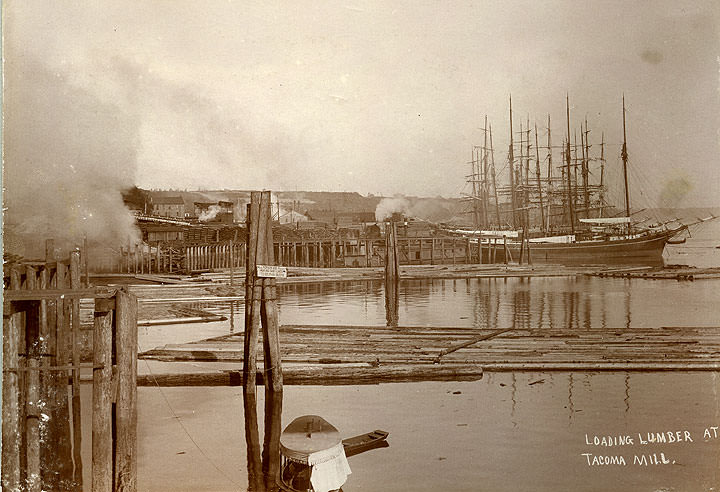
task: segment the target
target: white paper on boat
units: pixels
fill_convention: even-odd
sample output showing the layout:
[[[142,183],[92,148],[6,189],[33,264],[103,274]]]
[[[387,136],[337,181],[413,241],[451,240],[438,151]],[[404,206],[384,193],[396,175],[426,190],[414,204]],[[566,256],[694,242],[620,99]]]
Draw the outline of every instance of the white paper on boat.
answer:
[[[311,466],[311,475],[310,480],[315,492],[327,492],[338,489],[346,482],[348,476],[351,472],[344,450],[342,443],[340,443],[332,448],[313,453],[308,456],[308,462]]]

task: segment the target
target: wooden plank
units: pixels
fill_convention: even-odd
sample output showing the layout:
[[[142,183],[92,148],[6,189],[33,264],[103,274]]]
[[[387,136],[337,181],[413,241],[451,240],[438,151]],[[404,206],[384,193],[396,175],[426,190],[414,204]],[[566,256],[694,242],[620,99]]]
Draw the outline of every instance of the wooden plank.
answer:
[[[111,411],[112,395],[112,368],[111,364],[112,340],[112,320],[113,312],[95,312],[93,339],[93,363],[99,367],[93,370],[93,401],[92,424],[92,492],[112,492],[113,486],[113,468],[112,415]]]
[[[54,421],[50,422],[54,429],[56,440],[55,452],[57,456],[58,467],[54,471],[58,472],[58,488],[68,490],[74,488],[73,477],[73,467],[68,384],[68,374],[67,370],[51,375],[50,380],[52,385],[53,417]],[[56,354],[55,364],[60,367],[69,365],[68,337],[70,325],[70,300],[58,299],[56,305],[55,343],[51,350]],[[55,287],[60,288],[68,287],[67,267],[63,262],[58,262]],[[44,485],[48,487],[50,485],[47,481]]]
[[[33,370],[28,373],[26,395],[27,393],[26,415],[27,465],[27,490],[31,492],[40,492],[42,489],[42,483],[40,471],[40,432],[39,425],[40,411],[39,407],[40,401],[40,383],[38,370]],[[32,369],[38,369],[40,365],[38,358],[29,358],[27,362],[28,367]]]
[[[21,313],[14,313],[9,316],[3,315],[3,363],[2,408],[2,488],[10,491],[21,490],[20,447],[22,440],[22,434],[20,418],[20,380],[16,372],[11,372],[10,368],[19,368],[20,332],[23,328]]]
[[[137,373],[137,298],[125,290],[119,290],[116,297],[116,344],[117,386],[115,436],[115,490],[119,492],[134,492],[137,488],[136,478],[137,474],[137,391],[136,387]]]
[[[75,290],[71,289],[47,289],[11,290],[6,290],[3,294],[4,300],[12,302],[15,301],[41,301],[54,300],[60,298],[86,298],[109,297],[113,295],[114,289],[94,287],[96,288],[79,289]]]
[[[80,299],[71,299],[70,303],[71,315],[70,340],[71,345],[72,363],[76,367],[72,372],[71,401],[73,424],[73,453],[74,469],[73,478],[78,487],[82,489],[83,481],[83,467],[81,450],[82,446],[82,432],[80,386],[80,345],[81,341],[80,328]],[[80,259],[79,252],[75,251],[70,254],[70,287],[75,290],[81,286],[80,271]]]

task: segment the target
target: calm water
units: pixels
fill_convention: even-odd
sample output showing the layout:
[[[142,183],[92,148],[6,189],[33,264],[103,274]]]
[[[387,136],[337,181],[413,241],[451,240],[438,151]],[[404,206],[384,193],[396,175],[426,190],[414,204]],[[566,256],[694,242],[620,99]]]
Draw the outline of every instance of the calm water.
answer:
[[[303,414],[319,414],[336,426],[344,437],[379,429],[390,431],[390,447],[361,454],[349,459],[353,471],[343,491],[434,491],[438,490],[537,491],[588,491],[609,490],[652,491],[706,491],[720,488],[720,439],[711,428],[720,426],[717,372],[614,373],[488,373],[481,381],[461,383],[420,383],[346,387],[285,387],[281,426]],[[720,282],[713,280],[691,282],[580,278],[495,279],[402,281],[399,302],[400,325],[539,328],[568,327],[578,330],[600,330],[633,326],[720,326]],[[241,388],[139,388],[139,490],[207,491],[246,490],[248,486],[246,447],[244,438]],[[377,325],[386,323],[383,290],[380,282],[352,282],[281,287],[281,323]],[[235,322],[140,328],[141,350],[169,343],[195,340],[239,329],[243,319],[242,306],[231,306]],[[690,241],[669,251],[671,262],[696,257],[712,266],[718,255],[712,247],[693,257]],[[693,441],[640,444],[639,434],[647,441],[647,433],[687,431]],[[175,370],[207,370],[208,364],[140,363],[139,372]],[[632,436],[634,445],[606,447],[592,444],[594,436]],[[622,456],[627,465],[588,465],[587,455]],[[634,456],[653,456],[669,464],[633,464]],[[230,304],[197,306],[230,315]],[[262,428],[262,390],[258,404]]]

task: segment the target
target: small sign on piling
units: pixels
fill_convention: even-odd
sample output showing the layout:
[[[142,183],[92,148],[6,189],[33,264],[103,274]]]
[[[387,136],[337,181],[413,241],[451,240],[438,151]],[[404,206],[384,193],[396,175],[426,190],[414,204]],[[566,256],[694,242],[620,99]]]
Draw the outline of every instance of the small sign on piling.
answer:
[[[267,278],[287,278],[287,268],[282,266],[266,265],[260,265],[256,265],[257,269],[257,276]]]

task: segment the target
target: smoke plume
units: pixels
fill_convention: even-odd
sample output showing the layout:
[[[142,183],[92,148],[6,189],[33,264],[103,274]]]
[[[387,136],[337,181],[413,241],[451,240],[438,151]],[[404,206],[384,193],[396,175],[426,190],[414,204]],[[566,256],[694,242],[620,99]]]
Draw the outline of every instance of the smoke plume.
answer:
[[[693,188],[692,183],[684,176],[680,176],[671,179],[666,182],[660,193],[660,206],[664,208],[674,208],[681,207],[685,198]]]
[[[90,242],[109,244],[125,243],[128,237],[138,238],[133,217],[122,201],[121,191],[130,188],[134,183],[139,122],[135,118],[115,105],[102,100],[87,90],[72,84],[63,73],[52,71],[31,58],[16,57],[6,63],[5,80],[4,187],[4,223],[6,251],[27,256],[39,257],[43,249],[44,239],[53,238],[58,248],[72,248],[86,235]]]
[[[448,219],[452,216],[452,212],[446,205],[447,200],[440,198],[418,198],[395,197],[393,198],[383,198],[378,204],[375,211],[375,215],[376,221],[381,222],[390,218],[392,214],[396,212],[401,213],[410,218],[417,218],[434,222],[440,222]]]
[[[392,216],[392,214],[397,212],[407,215],[409,211],[410,204],[407,198],[397,197],[395,198],[383,198],[378,204],[375,211],[375,215],[376,221],[380,222],[384,221]]]
[[[214,219],[217,215],[222,209],[219,205],[212,205],[206,210],[201,213],[198,219],[201,222],[206,222]]]

